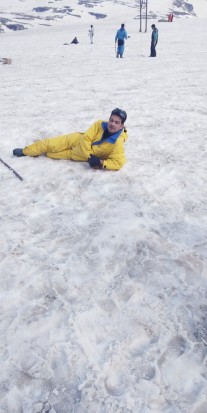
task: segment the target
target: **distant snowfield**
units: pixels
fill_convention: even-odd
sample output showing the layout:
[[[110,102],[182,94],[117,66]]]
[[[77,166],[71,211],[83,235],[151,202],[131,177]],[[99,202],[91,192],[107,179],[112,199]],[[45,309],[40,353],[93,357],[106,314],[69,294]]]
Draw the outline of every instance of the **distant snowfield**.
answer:
[[[207,0],[193,0],[193,2],[192,2],[196,13],[198,17],[205,18],[207,17]]]
[[[36,0],[0,0],[0,18],[9,19],[9,23],[21,24],[28,29],[45,24],[50,25],[55,25],[70,24],[71,20],[80,20],[83,22],[89,22],[96,23],[96,14],[105,15],[106,20],[120,16],[121,20],[126,23],[126,18],[137,18],[139,15],[138,0],[99,0],[83,3],[77,0],[70,0],[69,4],[65,4],[64,0],[41,0],[41,3]],[[180,15],[180,13],[186,13],[187,18],[196,16],[201,18],[207,18],[207,0],[191,0],[187,1],[165,0],[154,0],[148,2],[148,15],[156,14],[158,18],[165,17],[173,10]],[[34,10],[38,7],[41,8],[49,8],[43,12]],[[63,10],[69,6],[71,10],[68,15]],[[4,26],[5,31],[9,30]],[[191,13],[192,6],[193,8]]]
[[[24,178],[23,183],[0,162],[0,211],[1,221],[0,244],[0,367],[0,413],[203,413],[207,411],[207,176],[206,147],[207,114],[206,103],[206,21],[201,19],[180,19],[171,23],[156,23],[159,30],[159,41],[156,60],[149,58],[150,33],[139,33],[138,22],[126,17],[129,38],[127,42],[124,59],[115,59],[114,37],[122,19],[95,22],[95,45],[90,45],[88,36],[89,22],[72,22],[67,25],[1,34],[1,56],[13,58],[12,65],[0,65],[1,158],[10,165]],[[39,158],[16,158],[11,155],[14,147],[23,147],[34,140],[78,130],[83,131],[97,119],[108,119],[111,110],[117,106],[125,109],[128,114],[127,126],[129,138],[125,146],[128,163],[118,172],[92,171],[87,164]],[[65,45],[76,35],[80,45]]]
[[[170,9],[171,10],[175,9],[173,10],[181,11],[180,4],[182,3],[181,1],[177,1],[180,7],[176,7],[176,0],[172,1],[173,0],[164,0],[166,1],[160,0],[154,0],[150,1],[150,0],[148,2],[148,7],[156,13],[162,11],[163,14],[168,14]],[[182,2],[187,6],[188,5],[193,5],[194,12],[196,13],[197,17],[203,18],[207,18],[207,0],[190,0]]]

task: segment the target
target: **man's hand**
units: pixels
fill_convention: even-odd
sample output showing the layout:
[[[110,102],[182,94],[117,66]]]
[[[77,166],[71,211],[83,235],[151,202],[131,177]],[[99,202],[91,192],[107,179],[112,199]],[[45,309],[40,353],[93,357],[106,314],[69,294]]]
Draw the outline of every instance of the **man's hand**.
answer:
[[[97,169],[101,169],[103,165],[103,161],[101,160],[97,157],[91,154],[90,157],[89,159],[88,157],[88,162],[91,167],[92,168]]]

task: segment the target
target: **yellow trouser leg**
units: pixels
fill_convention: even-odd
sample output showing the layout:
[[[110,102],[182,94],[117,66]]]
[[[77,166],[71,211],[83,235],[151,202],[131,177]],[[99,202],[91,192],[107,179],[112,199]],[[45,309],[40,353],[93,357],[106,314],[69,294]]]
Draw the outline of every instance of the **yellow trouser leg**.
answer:
[[[35,142],[31,145],[23,149],[23,153],[28,156],[32,156],[34,157],[38,156],[42,154],[47,154],[48,157],[52,157],[58,159],[70,159],[70,150],[73,146],[77,145],[81,136],[82,135],[79,132],[73,133],[60,136],[53,138],[48,138]],[[67,155],[66,152],[69,152],[67,157],[64,157]],[[52,154],[57,155],[58,155],[58,156],[52,156]],[[57,153],[62,153],[62,157],[60,154]]]
[[[47,151],[46,156],[53,159],[71,159],[71,149],[67,149],[69,150],[65,150],[60,152],[51,153],[53,152],[48,152]]]

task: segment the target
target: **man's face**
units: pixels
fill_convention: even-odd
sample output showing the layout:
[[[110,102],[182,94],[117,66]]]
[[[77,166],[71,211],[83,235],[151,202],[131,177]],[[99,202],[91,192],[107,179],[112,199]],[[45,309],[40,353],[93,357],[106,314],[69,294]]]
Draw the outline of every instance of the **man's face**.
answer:
[[[123,124],[121,118],[119,116],[115,115],[111,115],[108,122],[108,131],[111,133],[115,133],[119,131],[119,130],[123,128]]]

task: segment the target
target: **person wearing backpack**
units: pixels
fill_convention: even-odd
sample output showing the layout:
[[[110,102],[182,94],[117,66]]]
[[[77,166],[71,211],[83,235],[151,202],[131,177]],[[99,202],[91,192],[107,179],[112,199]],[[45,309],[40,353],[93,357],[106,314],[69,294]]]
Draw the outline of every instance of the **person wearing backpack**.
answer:
[[[125,39],[129,38],[128,37],[127,33],[125,29],[125,25],[123,24],[121,24],[121,28],[117,31],[115,38],[115,44],[118,43],[117,52],[116,56],[118,59],[119,55],[121,59],[123,56],[124,51],[124,47]]]

